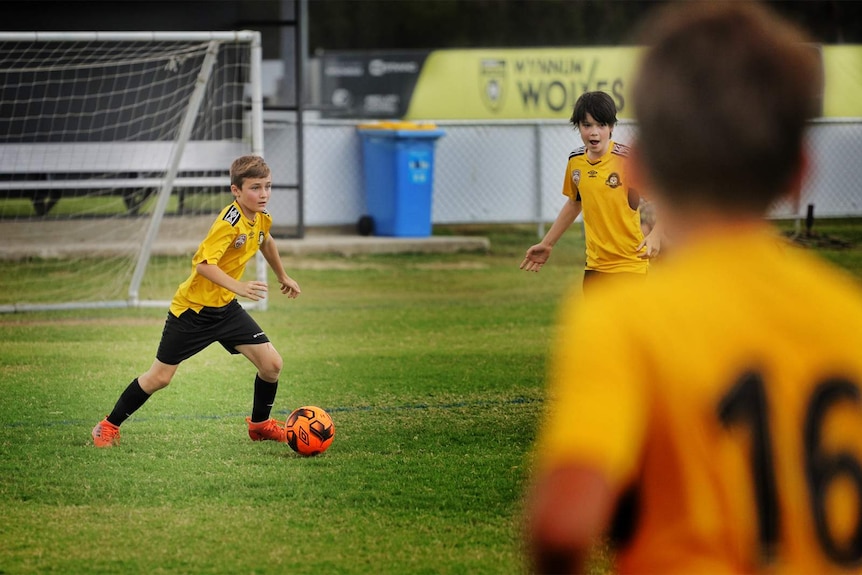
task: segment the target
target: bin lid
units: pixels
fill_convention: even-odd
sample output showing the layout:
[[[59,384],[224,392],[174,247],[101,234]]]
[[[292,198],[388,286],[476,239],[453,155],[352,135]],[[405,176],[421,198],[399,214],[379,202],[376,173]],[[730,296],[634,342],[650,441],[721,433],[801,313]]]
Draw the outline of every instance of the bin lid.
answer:
[[[438,128],[434,123],[406,121],[377,121],[360,124],[356,127],[363,130],[370,129],[395,130],[434,130]]]
[[[435,138],[445,135],[444,131],[437,128],[436,124],[428,122],[423,123],[407,121],[378,121],[368,123],[358,124],[357,128],[361,134],[373,136],[422,139]]]

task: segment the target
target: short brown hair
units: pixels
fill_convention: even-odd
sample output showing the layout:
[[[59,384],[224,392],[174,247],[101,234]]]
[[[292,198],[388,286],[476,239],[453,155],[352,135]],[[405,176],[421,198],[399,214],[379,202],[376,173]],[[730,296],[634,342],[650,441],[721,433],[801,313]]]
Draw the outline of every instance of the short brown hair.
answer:
[[[668,201],[678,205],[704,204],[727,211],[764,212],[783,193],[798,170],[806,124],[815,115],[821,65],[806,35],[761,5],[744,2],[689,2],[666,7],[644,29],[641,41],[647,45],[633,88],[633,105],[639,125],[640,154],[647,171]]]
[[[254,155],[245,155],[237,158],[233,161],[230,170],[230,178],[231,184],[241,189],[245,180],[251,178],[265,178],[271,174],[271,170],[262,157]]]
[[[575,126],[585,121],[587,113],[589,114],[598,122],[602,124],[606,124],[613,127],[617,122],[616,111],[616,106],[613,100],[607,93],[599,91],[584,92],[577,100],[574,106],[570,121]]]

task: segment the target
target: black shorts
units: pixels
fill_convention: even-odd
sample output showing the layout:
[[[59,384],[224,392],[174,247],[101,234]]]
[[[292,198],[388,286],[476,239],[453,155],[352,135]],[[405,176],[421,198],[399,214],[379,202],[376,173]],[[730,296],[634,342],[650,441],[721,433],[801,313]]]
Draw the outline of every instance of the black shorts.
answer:
[[[170,365],[176,365],[201,351],[214,342],[218,342],[228,351],[233,354],[239,353],[236,349],[236,345],[266,343],[270,341],[258,324],[237,301],[233,300],[230,304],[219,308],[205,307],[198,313],[191,309],[187,310],[178,317],[169,312],[165,324],[156,357],[161,362]]]
[[[643,273],[625,272],[603,272],[586,269],[584,273],[582,285],[583,293],[591,293],[595,288],[597,283],[601,284],[607,280],[614,280],[632,283],[645,281],[647,274]]]

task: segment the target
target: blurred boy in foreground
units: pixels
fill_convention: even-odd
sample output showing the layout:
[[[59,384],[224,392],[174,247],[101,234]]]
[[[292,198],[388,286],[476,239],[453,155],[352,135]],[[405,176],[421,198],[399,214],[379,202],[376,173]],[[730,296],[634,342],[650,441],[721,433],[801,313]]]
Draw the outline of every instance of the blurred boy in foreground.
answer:
[[[655,202],[676,249],[645,285],[609,286],[582,307],[576,298],[563,307],[550,365],[550,412],[537,443],[537,471],[528,494],[526,532],[532,567],[541,573],[581,572],[592,542],[607,533],[617,542],[617,571],[653,573],[791,572],[820,573],[859,571],[862,552],[862,296],[855,281],[811,255],[784,243],[763,217],[775,199],[800,193],[807,165],[803,142],[806,123],[814,114],[819,66],[807,37],[757,4],[696,2],[666,8],[645,28],[645,53],[632,94],[640,135],[631,155],[630,179]],[[636,303],[637,313],[618,305],[620,300]]]

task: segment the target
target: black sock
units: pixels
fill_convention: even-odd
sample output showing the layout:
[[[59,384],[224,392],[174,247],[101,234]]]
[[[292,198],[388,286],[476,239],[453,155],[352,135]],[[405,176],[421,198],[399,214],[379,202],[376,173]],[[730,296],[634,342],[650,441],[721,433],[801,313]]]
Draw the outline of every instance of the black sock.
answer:
[[[257,423],[265,421],[269,419],[277,391],[278,382],[268,382],[264,380],[258,375],[256,375],[254,386],[254,391],[253,408],[251,417],[251,421]]]
[[[112,424],[119,426],[148,400],[150,396],[140,386],[136,377],[121,394],[113,410],[107,419]]]

